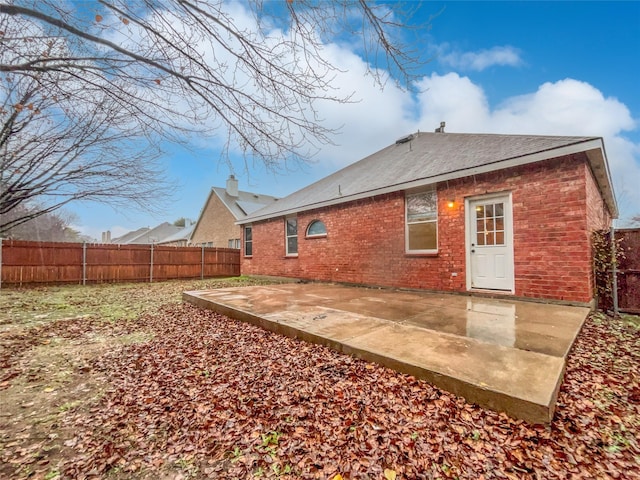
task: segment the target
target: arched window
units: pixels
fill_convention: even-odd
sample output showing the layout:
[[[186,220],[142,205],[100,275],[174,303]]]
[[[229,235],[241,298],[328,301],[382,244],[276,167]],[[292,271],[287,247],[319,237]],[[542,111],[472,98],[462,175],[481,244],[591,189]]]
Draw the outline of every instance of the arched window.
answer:
[[[325,224],[319,220],[314,220],[310,222],[307,228],[306,235],[307,237],[320,236],[326,236],[327,232]]]

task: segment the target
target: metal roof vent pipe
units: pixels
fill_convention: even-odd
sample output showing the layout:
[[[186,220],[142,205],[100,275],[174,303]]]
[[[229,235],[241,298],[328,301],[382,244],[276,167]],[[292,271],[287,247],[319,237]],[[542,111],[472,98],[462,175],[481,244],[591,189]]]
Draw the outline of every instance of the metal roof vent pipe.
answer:
[[[445,122],[443,121],[441,122],[440,123],[440,127],[435,129],[435,133],[445,133]]]
[[[234,197],[238,197],[239,195],[238,185],[238,181],[232,173],[227,180],[226,185],[226,192],[229,196]]]

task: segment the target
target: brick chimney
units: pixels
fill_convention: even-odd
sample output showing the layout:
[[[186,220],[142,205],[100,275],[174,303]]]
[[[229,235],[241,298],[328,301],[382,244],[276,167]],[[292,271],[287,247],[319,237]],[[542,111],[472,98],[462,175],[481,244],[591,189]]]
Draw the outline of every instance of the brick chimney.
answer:
[[[229,196],[234,197],[238,197],[238,181],[232,173],[227,180],[226,185],[226,192]]]

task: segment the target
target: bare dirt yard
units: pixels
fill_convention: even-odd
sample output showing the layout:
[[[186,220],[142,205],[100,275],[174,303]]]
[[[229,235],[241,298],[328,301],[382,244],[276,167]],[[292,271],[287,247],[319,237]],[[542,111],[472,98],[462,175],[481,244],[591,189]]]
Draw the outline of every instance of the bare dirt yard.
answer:
[[[640,319],[629,316],[615,319],[599,314],[590,316],[571,353],[553,424],[539,427],[483,409],[407,375],[276,334],[179,302],[182,290],[256,284],[257,280],[241,277],[237,279],[143,284],[49,287],[0,291],[0,479],[64,479],[87,478],[124,479],[242,479],[265,478],[299,479],[636,479],[640,478]]]

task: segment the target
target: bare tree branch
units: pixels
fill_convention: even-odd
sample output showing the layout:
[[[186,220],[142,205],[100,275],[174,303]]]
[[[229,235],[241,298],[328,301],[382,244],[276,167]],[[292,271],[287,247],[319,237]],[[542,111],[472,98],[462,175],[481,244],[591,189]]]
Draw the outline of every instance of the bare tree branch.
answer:
[[[287,0],[276,1],[248,0],[239,3],[214,0],[102,0],[81,5],[55,0],[0,0],[1,155],[0,214],[37,197],[50,195],[47,205],[63,205],[70,199],[103,199],[112,203],[133,194],[133,202],[146,208],[153,204],[151,185],[160,178],[155,164],[162,141],[186,142],[190,135],[223,140],[222,159],[227,161],[237,153],[274,171],[296,162],[308,161],[324,144],[331,143],[335,130],[321,121],[318,102],[350,102],[352,93],[343,91],[334,82],[340,71],[329,58],[325,44],[362,37],[362,52],[373,79],[382,87],[390,79],[407,88],[413,88],[414,72],[426,62],[424,47],[409,48],[407,14],[398,2]],[[118,181],[118,170],[141,184],[133,189]]]

